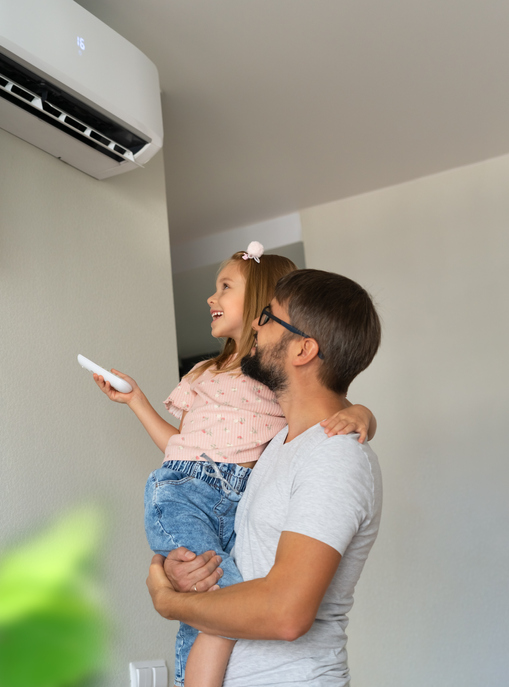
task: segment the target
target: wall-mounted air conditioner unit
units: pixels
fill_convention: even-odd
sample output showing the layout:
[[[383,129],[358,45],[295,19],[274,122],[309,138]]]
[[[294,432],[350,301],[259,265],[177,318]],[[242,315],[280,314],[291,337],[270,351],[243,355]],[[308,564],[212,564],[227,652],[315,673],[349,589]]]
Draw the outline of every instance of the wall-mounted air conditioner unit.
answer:
[[[0,127],[99,180],[145,165],[162,146],[163,131],[158,73],[154,64],[134,46],[72,0],[0,0]]]

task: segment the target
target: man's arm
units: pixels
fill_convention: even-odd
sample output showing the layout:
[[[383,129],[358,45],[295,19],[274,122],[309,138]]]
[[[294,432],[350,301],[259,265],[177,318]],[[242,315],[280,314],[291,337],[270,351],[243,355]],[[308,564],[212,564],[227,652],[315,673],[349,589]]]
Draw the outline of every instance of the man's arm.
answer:
[[[153,558],[147,583],[156,610],[165,618],[179,620],[207,633],[247,639],[275,639],[293,641],[307,632],[313,624],[320,604],[341,560],[341,555],[332,547],[308,536],[284,531],[280,538],[274,565],[266,577],[245,582],[209,593],[194,593],[182,594],[174,591],[163,569],[163,559],[160,555]]]

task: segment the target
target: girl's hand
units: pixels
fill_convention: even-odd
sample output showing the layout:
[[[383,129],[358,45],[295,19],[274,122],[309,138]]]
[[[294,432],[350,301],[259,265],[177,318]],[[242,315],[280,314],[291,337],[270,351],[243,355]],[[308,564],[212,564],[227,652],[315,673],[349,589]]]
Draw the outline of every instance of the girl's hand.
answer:
[[[164,562],[164,570],[174,589],[179,592],[187,592],[192,591],[197,592],[212,591],[217,589],[217,582],[223,576],[223,571],[219,566],[221,562],[221,556],[216,555],[214,551],[208,551],[198,556],[184,547],[180,547],[169,552]]]
[[[328,437],[340,434],[359,433],[359,443],[364,443],[365,439],[371,440],[376,432],[376,419],[369,409],[361,405],[352,405],[347,408],[337,412],[329,418],[320,423]]]
[[[95,373],[93,375],[94,380],[97,385],[108,397],[111,400],[119,403],[130,404],[141,392],[135,380],[128,376],[112,368],[111,372],[128,382],[132,386],[132,391],[128,393],[122,393],[113,388],[110,383],[103,378],[103,376]]]

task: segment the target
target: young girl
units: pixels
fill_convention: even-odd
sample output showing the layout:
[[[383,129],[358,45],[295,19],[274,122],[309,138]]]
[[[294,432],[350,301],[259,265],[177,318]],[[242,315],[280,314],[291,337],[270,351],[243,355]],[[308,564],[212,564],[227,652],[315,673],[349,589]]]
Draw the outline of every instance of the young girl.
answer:
[[[218,584],[222,587],[241,582],[242,578],[230,555],[234,542],[234,521],[236,508],[253,467],[266,445],[287,424],[274,395],[266,387],[240,374],[240,360],[251,351],[254,341],[251,323],[272,299],[275,286],[279,278],[298,268],[288,258],[264,254],[262,245],[252,241],[247,251],[236,253],[222,265],[216,283],[216,292],[207,301],[211,311],[213,337],[226,339],[222,353],[213,359],[197,364],[165,401],[166,408],[181,421],[178,430],[158,415],[133,379],[117,371],[111,370],[130,383],[133,389],[128,395],[117,392],[101,376],[93,375],[97,385],[111,400],[127,404],[139,419],[155,443],[165,454],[163,465],[149,476],[145,492],[145,525],[148,541],[153,551],[166,556],[170,550],[183,546],[197,553],[213,550],[222,557],[221,567],[223,575]],[[186,672],[186,687],[220,687],[234,641],[199,633],[196,629],[181,623],[176,642],[175,686],[183,687]],[[361,440],[374,433],[374,419],[369,410],[360,406],[352,406],[322,423],[328,435],[358,430]]]

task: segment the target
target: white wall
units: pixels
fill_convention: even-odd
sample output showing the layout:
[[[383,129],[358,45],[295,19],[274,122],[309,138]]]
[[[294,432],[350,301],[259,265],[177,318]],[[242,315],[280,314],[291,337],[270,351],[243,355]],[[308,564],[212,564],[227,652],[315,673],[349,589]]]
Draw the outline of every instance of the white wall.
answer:
[[[148,472],[160,465],[162,456],[127,408],[109,402],[94,385],[91,375],[80,368],[75,358],[79,352],[105,366],[130,372],[157,407],[178,381],[163,156],[158,154],[145,168],[100,183],[0,129],[0,316],[1,432],[0,554],[13,544],[37,535],[43,527],[80,503],[98,504],[104,511],[104,545],[98,562],[101,582],[112,619],[112,670],[103,683],[113,687],[129,685],[128,661],[172,656],[175,624],[164,621],[153,611],[145,585],[150,555],[143,531],[143,489]]]
[[[343,273],[361,283],[375,296],[384,324],[384,343],[371,368],[356,381],[348,396],[373,408],[380,426],[372,445],[379,454],[384,476],[385,496],[381,532],[359,583],[351,616],[349,650],[353,682],[358,687],[506,687],[508,679],[509,613],[509,545],[509,453],[507,445],[509,245],[509,155],[383,190],[305,210],[301,215],[307,266]]]

